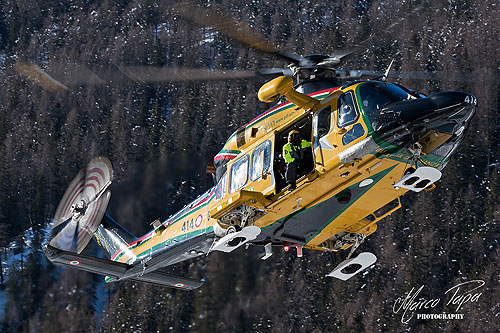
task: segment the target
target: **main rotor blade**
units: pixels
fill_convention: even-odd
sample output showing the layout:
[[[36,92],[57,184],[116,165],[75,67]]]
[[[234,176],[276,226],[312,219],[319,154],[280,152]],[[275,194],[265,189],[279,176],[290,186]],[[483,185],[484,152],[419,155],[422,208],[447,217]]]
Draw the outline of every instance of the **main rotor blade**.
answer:
[[[134,81],[142,83],[160,83],[168,81],[195,81],[218,80],[237,80],[254,78],[258,75],[253,71],[237,70],[215,70],[191,68],[172,68],[164,67],[142,66],[127,66],[123,67],[119,67],[119,70],[128,77]]]
[[[374,39],[381,40],[381,35],[385,34],[389,32],[394,31],[400,27],[402,23],[403,24],[408,21],[411,16],[415,16],[419,14],[424,8],[423,6],[419,6],[407,12],[401,17],[391,23],[384,28],[377,31],[369,37],[362,41],[358,43],[356,43],[353,49],[353,52],[363,51],[367,49],[372,46],[371,44]]]
[[[416,80],[439,81],[467,82],[476,82],[478,81],[492,83],[500,81],[499,77],[493,72],[489,71],[484,72],[478,71],[471,72],[453,71],[446,71],[443,70],[439,71],[432,72],[424,71],[398,71],[390,72],[388,76],[391,77],[395,77],[405,79]]]
[[[293,71],[289,68],[263,68],[258,70],[258,73],[262,75],[283,75],[291,77],[293,77]]]
[[[23,63],[15,63],[14,68],[18,73],[39,85],[45,89],[54,92],[62,90],[68,90],[68,87],[55,79],[38,66],[33,64]]]
[[[499,81],[498,77],[492,72],[472,72],[450,71],[437,71],[433,72],[423,71],[390,71],[388,77],[393,78],[415,80],[438,81],[467,82],[474,82],[478,81],[487,82],[495,82]],[[347,79],[355,79],[363,77],[381,77],[384,75],[384,71],[365,70],[350,70],[338,69],[335,71],[338,78]]]
[[[195,2],[184,2],[172,7],[175,12],[186,19],[205,27],[211,27],[227,36],[235,39],[257,50],[280,57],[290,62],[297,63],[304,59],[300,56],[283,52],[271,44],[266,38],[244,23],[238,22],[231,18],[223,15],[212,9],[199,7]]]
[[[346,50],[340,49],[336,50],[327,58],[321,62],[320,62],[316,65],[320,66],[327,67],[332,69],[336,67],[341,63],[342,59],[356,52],[358,50],[355,48],[351,48],[349,49],[344,49]]]
[[[71,87],[90,85],[114,85],[119,84],[123,85],[139,83],[144,84],[148,83],[159,84],[167,82],[186,81],[229,80],[240,80],[249,79],[257,77],[257,73],[253,71],[237,70],[214,70],[198,68],[176,68],[152,66],[125,66],[102,68],[90,68],[86,65],[82,63],[74,63],[50,62],[46,69],[41,69],[37,64],[19,63],[14,66],[17,71],[22,75],[31,80],[45,89],[53,92],[63,90],[67,90]]]

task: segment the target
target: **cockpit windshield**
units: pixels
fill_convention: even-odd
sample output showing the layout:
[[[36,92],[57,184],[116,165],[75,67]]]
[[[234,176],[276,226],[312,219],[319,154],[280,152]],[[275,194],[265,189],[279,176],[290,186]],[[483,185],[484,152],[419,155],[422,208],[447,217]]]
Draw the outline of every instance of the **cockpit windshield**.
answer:
[[[418,96],[414,95],[409,91],[405,90],[399,86],[390,83],[376,82],[368,82],[359,86],[359,94],[364,111],[368,118],[372,119],[377,116],[384,107],[389,104],[395,102],[410,99],[418,98]]]

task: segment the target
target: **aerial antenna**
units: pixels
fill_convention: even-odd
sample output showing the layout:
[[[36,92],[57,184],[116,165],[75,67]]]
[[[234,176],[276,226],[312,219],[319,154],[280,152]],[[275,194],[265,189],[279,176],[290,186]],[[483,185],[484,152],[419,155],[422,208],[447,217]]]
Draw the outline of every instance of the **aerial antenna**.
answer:
[[[394,61],[394,58],[393,58],[390,63],[384,74],[381,79],[382,82],[385,82],[386,81],[389,74],[389,73]]]

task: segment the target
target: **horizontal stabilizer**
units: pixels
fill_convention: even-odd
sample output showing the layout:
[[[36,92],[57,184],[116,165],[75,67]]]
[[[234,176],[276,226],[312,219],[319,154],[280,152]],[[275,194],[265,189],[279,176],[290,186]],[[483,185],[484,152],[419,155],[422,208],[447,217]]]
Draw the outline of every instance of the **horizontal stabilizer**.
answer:
[[[117,278],[121,277],[131,266],[124,263],[116,262],[109,260],[71,252],[58,249],[48,245],[43,248],[45,254],[50,261],[56,264],[71,266],[82,270],[98,274],[110,276]]]
[[[107,276],[106,282],[111,282],[120,280],[128,270],[135,266],[109,260],[71,252],[60,250],[48,245],[43,250],[50,261],[56,264],[71,266],[89,272]],[[196,289],[203,285],[204,281],[177,276],[160,271],[155,271],[142,275],[131,276],[129,279],[133,281],[146,282],[179,289],[188,290]]]
[[[202,286],[204,282],[203,280],[199,280],[182,277],[166,273],[159,271],[153,271],[155,272],[148,273],[141,276],[137,276],[131,279],[136,281],[153,283],[169,287],[181,289],[186,290],[192,290],[198,288]]]

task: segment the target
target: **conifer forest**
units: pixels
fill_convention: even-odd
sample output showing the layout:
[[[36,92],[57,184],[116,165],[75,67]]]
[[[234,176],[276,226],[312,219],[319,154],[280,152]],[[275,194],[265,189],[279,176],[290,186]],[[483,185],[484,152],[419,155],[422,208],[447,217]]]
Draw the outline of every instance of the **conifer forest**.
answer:
[[[500,6],[497,0],[329,0],[257,0],[243,1],[211,0],[188,2],[149,0],[0,0],[0,329],[5,332],[465,332],[494,332],[500,330]],[[51,220],[69,182],[94,156],[108,156],[115,172],[108,212],[135,236],[146,233],[155,219],[164,220],[214,185],[205,168],[235,130],[270,107],[257,99],[257,91],[269,78],[260,76],[235,79],[204,80],[203,73],[236,70],[253,73],[260,68],[282,67],[286,64],[215,29],[185,19],[172,9],[178,5],[208,7],[253,29],[279,49],[292,54],[330,54],[360,45],[357,51],[346,58],[342,68],[384,71],[394,58],[393,75],[388,79],[425,94],[446,90],[470,92],[477,97],[478,107],[464,140],[447,165],[434,191],[403,195],[402,208],[378,223],[378,230],[361,245],[359,250],[373,252],[379,259],[373,267],[345,282],[325,276],[348,254],[306,250],[301,259],[293,252],[277,251],[267,261],[261,261],[263,247],[240,248],[230,254],[217,252],[175,265],[171,270],[184,276],[207,279],[203,286],[191,292],[136,282],[105,283],[102,276],[51,264],[41,250],[49,237]],[[99,73],[113,73],[126,66],[194,68],[200,79],[172,77],[148,82],[124,76],[108,81]],[[398,309],[398,299],[423,286],[414,301],[441,299],[433,313],[464,313],[463,319],[406,320],[412,310]],[[44,69],[58,65],[67,74],[63,89],[42,85],[22,73],[24,63]],[[484,281],[474,300],[449,304],[451,287],[473,280]],[[94,76],[76,77],[70,70],[82,65],[92,70]],[[99,247],[91,245],[84,251],[97,252]]]

